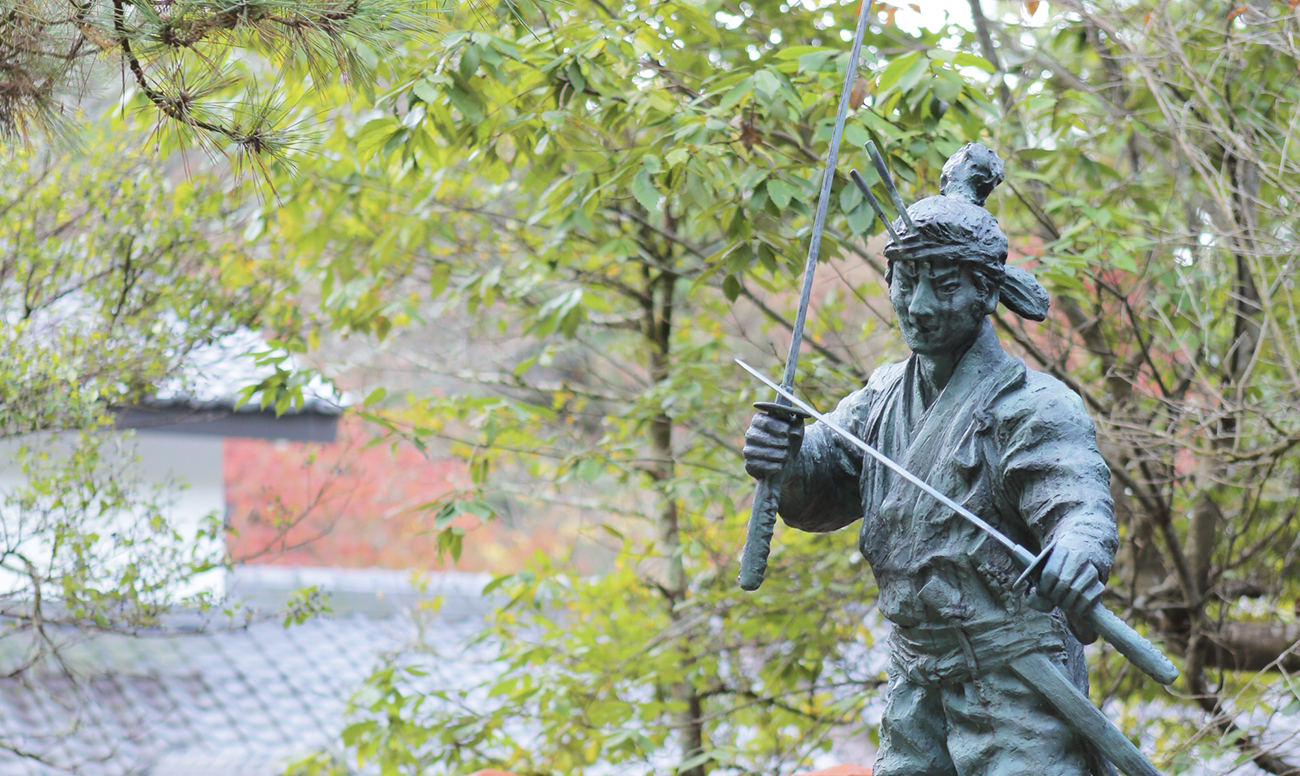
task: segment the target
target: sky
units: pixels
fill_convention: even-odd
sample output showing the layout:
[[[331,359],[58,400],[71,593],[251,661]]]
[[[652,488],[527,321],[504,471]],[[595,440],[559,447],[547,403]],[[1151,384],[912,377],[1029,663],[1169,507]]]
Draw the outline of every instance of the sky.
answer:
[[[905,30],[913,33],[923,27],[937,33],[947,24],[954,24],[969,29],[974,27],[967,0],[893,0],[901,6],[895,17],[895,23]],[[921,9],[919,13],[910,8],[909,4],[914,4]]]

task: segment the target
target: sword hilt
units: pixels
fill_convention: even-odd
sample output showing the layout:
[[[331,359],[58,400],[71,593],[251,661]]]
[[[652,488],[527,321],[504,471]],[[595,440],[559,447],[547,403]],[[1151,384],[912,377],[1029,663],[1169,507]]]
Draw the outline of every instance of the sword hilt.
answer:
[[[1081,624],[1094,632],[1111,645],[1132,663],[1145,673],[1165,685],[1172,684],[1180,674],[1175,665],[1154,645],[1107,608],[1100,600],[1106,586],[1098,579],[1083,595],[1084,600],[1094,601],[1089,608],[1075,615]],[[1036,584],[1049,555],[1056,545],[1053,541],[1036,556],[1022,547],[1015,554],[1017,560],[1026,567],[1016,582],[1016,588],[1027,580]]]
[[[1164,685],[1169,685],[1178,679],[1179,672],[1175,665],[1154,645],[1107,608],[1099,598],[1101,590],[1090,590],[1085,595],[1097,594],[1098,598],[1089,609],[1079,616],[1085,625],[1095,632],[1141,670]],[[1099,580],[1094,586],[1104,589],[1104,585]]]
[[[781,492],[781,474],[762,479],[758,483],[752,505],[746,540],[742,553],[738,583],[743,590],[752,591],[759,588],[764,580]],[[777,402],[756,402],[753,406],[765,414],[790,422],[800,422],[812,416],[804,410],[790,405]]]

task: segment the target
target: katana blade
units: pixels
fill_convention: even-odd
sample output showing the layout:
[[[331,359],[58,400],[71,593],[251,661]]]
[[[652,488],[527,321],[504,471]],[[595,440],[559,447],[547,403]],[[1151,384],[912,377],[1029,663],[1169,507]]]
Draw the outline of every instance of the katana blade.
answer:
[[[799,409],[822,423],[846,441],[858,448],[974,525],[1006,548],[1026,572],[1023,579],[1040,567],[1050,553],[1051,545],[1037,556],[967,509],[827,417],[783,387],[779,386],[740,359],[736,359],[737,364]],[[1094,603],[1086,610],[1077,614],[1084,625],[1099,635],[1141,670],[1167,686],[1177,679],[1179,672],[1172,662],[1152,644],[1106,608],[1100,599],[1105,585],[1098,580],[1084,595]]]
[[[892,181],[892,177],[884,160],[873,141],[868,140],[865,145],[873,163],[899,213],[901,219],[906,230],[910,233],[915,231],[916,225],[910,218],[903,200]]]
[[[871,0],[862,0],[830,143],[804,271],[799,305],[792,332],[782,383],[787,388],[793,387],[802,338],[824,226],[829,206],[840,144],[846,119],[853,85],[857,77],[858,63],[871,6]],[[759,480],[752,507],[738,581],[743,590],[755,590],[760,586],[765,575],[780,494],[780,486],[775,477]],[[799,413],[782,412],[780,407],[790,407],[789,403],[778,394],[774,405],[770,403],[760,409],[771,414],[793,416]]]
[[[1035,555],[1002,533],[994,527],[867,443],[834,422],[782,386],[777,386],[765,376],[739,358],[736,363],[767,386],[774,389],[794,406],[805,412],[906,480],[981,529],[1008,549],[1025,568],[1032,565],[1036,559]]]

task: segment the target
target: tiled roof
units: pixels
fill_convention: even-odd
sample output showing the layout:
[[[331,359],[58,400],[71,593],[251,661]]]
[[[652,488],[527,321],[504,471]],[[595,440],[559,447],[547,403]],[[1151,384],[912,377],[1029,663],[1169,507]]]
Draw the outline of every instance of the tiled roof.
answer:
[[[250,354],[270,351],[270,347],[260,333],[247,329],[240,329],[208,345],[197,347],[188,353],[180,374],[166,384],[159,387],[154,402],[161,406],[191,406],[200,408],[218,406],[233,406],[232,398],[244,387],[257,383],[275,373],[275,366],[260,363]],[[351,402],[349,398],[341,395],[317,377],[312,379],[302,390],[309,407],[321,412],[335,411]],[[298,366],[291,358],[285,369]]]
[[[286,760],[321,749],[336,750],[347,701],[384,653],[408,641],[416,631],[407,616],[376,618],[355,610],[349,616],[320,617],[286,628],[279,619],[260,621],[246,627],[136,636],[55,633],[71,642],[63,651],[63,667],[47,662],[13,677],[0,678],[0,743],[38,755],[49,764],[0,750],[0,776],[49,776],[71,770],[90,776],[279,776]],[[482,681],[487,662],[473,659],[456,666],[460,643],[479,629],[481,620],[461,609],[440,615],[423,633],[449,661],[439,673],[445,683]],[[0,640],[0,658],[7,672],[23,658],[24,646],[15,635]]]

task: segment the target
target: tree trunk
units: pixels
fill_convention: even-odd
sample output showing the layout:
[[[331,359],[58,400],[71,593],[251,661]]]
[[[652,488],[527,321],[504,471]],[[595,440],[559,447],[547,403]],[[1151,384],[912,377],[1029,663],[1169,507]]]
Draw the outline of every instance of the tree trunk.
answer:
[[[661,492],[657,524],[660,550],[664,559],[662,587],[670,621],[675,624],[682,618],[677,606],[688,597],[688,590],[682,554],[678,504],[670,489],[675,472],[672,418],[665,412],[661,412],[651,421],[651,444],[654,461],[650,474]],[[649,364],[652,378],[656,385],[670,378],[671,337],[676,275],[668,270],[654,276],[647,268],[644,330],[649,348]],[[703,698],[691,682],[683,681],[670,688],[674,701],[682,706],[676,725],[684,763],[704,750]],[[678,776],[705,776],[705,767],[701,764],[678,770]],[[680,650],[683,663],[691,659],[689,645],[683,641]]]

